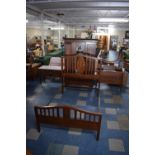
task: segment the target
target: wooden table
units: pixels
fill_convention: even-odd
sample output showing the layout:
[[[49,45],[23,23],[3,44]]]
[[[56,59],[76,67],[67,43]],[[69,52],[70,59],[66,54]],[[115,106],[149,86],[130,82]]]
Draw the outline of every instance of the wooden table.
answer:
[[[27,63],[26,66],[26,72],[27,76],[26,74],[27,78],[33,79],[34,80],[38,75],[38,69],[41,65],[41,63],[34,63],[30,64],[32,63]]]
[[[52,66],[48,65],[50,66],[46,65],[44,65],[40,67],[39,68],[40,81],[45,80],[46,77],[61,77],[61,66]]]

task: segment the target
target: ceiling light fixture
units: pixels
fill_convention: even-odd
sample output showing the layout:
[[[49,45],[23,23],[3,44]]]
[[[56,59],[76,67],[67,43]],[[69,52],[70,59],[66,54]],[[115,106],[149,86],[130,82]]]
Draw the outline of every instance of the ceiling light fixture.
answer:
[[[108,28],[115,28],[115,25],[109,25]]]
[[[99,18],[98,21],[101,22],[127,22],[130,21],[126,18]]]

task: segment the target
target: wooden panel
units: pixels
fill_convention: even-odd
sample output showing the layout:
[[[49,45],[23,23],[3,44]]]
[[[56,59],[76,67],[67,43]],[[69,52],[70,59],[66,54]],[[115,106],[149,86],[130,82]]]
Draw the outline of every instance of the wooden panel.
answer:
[[[72,52],[72,42],[70,41],[66,41],[64,46],[65,50],[65,54],[71,54]]]
[[[80,39],[70,38],[66,38],[64,39],[65,51],[65,55],[72,54],[76,54],[77,52],[81,52],[86,53],[91,55],[96,56],[97,40],[95,39]]]
[[[87,53],[91,55],[94,55],[96,52],[96,46],[97,48],[96,43],[92,42],[87,42],[86,45],[86,49],[87,47],[86,52]]]
[[[98,42],[97,47],[106,51],[107,51],[108,47],[107,49],[108,45],[108,36],[104,35],[100,35],[98,38]]]
[[[84,74],[84,73],[86,69],[85,65],[86,67],[86,65],[84,57],[80,56],[77,57],[76,65],[76,69],[78,73],[83,74]]]

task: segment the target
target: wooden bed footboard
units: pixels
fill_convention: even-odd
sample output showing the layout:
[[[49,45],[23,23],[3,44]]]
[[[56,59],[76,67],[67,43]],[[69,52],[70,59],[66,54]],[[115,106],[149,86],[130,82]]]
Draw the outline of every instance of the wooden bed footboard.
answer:
[[[100,140],[99,139],[101,124],[102,114],[99,112],[91,112],[74,107],[66,105],[58,105],[56,106],[36,106],[34,107],[36,119],[36,123],[38,131],[40,132],[40,125],[41,123],[46,124],[51,124],[56,125],[61,127],[78,128],[96,131],[97,133],[96,140]]]

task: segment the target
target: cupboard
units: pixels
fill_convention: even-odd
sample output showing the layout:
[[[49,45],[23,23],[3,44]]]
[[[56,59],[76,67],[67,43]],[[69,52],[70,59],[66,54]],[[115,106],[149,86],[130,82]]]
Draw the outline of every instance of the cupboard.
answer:
[[[97,46],[98,48],[103,50],[106,51],[108,50],[108,36],[104,35],[99,35],[98,37],[98,41]]]
[[[89,39],[73,38],[64,38],[64,47],[65,51],[64,53],[65,55],[72,54],[77,54],[75,53],[80,52],[88,54],[94,56],[96,56],[96,52],[97,44],[98,40],[96,39]]]

